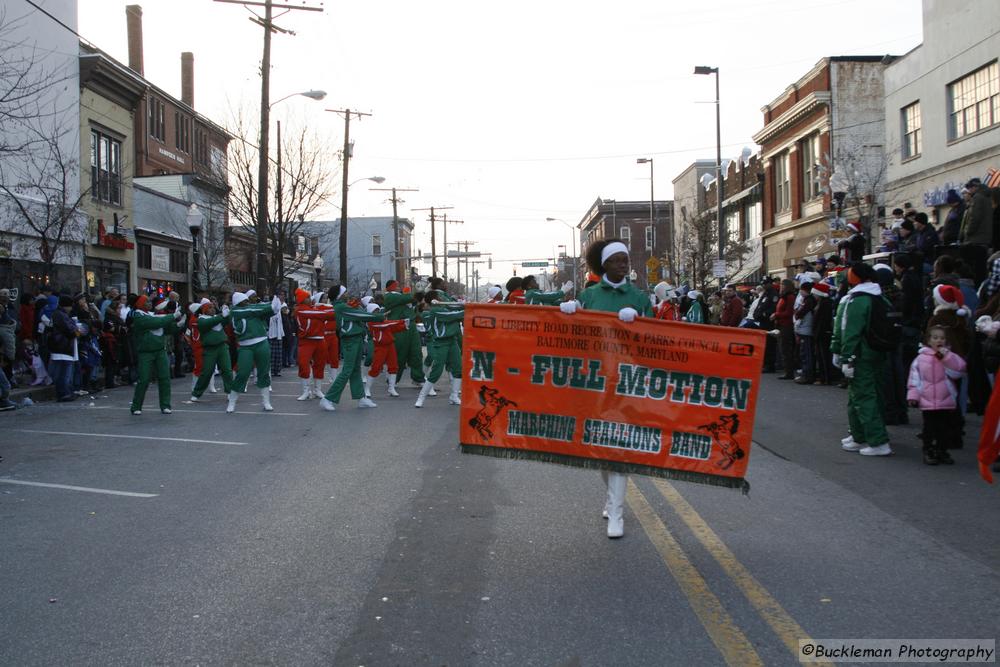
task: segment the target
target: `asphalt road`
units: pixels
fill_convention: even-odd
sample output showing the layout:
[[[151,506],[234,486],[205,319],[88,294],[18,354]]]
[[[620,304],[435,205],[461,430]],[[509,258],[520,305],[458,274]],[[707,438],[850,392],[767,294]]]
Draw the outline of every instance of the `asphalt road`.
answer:
[[[226,415],[221,393],[197,405],[184,403],[188,380],[175,381],[174,415],[159,415],[152,388],[142,417],[129,416],[127,388],[69,404],[41,404],[0,417],[0,665],[754,665],[795,665],[801,638],[996,638],[1000,588],[1000,486],[989,487],[976,476],[971,435],[954,468],[922,466],[914,426],[892,430],[897,454],[881,460],[841,452],[845,391],[823,387],[798,387],[765,375],[748,478],[754,487],[748,497],[723,489],[632,477],[622,540],[604,537],[603,486],[596,472],[464,455],[457,450],[457,411],[442,392],[418,411],[411,406],[417,390],[404,385],[402,398],[376,397],[379,409],[362,411],[348,401],[334,414],[320,412],[316,401],[296,402],[298,383],[288,372],[276,382],[275,413],[263,414],[254,395],[243,398],[235,415]],[[72,486],[76,489],[15,484],[11,481]]]

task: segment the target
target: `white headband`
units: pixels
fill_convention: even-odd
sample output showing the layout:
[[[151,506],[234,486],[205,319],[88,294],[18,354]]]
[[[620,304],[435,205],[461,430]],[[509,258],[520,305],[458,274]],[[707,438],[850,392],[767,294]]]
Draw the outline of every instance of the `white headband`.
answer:
[[[628,254],[628,248],[624,243],[616,241],[608,244],[603,249],[601,255],[601,262],[602,266],[611,256],[620,252]]]

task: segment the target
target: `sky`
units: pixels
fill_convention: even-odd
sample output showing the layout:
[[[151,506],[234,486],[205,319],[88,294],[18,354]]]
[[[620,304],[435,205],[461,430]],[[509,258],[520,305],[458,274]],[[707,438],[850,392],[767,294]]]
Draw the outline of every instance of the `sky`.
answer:
[[[714,77],[692,75],[695,64],[720,67],[722,158],[736,157],[762,126],[762,109],[826,55],[902,55],[922,42],[921,0],[717,0],[711,3],[643,0],[509,0],[505,2],[366,0],[290,0],[290,4],[324,7],[322,12],[291,11],[275,22],[296,35],[276,34],[272,41],[271,100],[304,90],[326,90],[327,99],[317,102],[297,95],[274,106],[271,119],[304,122],[329,140],[330,160],[343,145],[343,119],[324,109],[357,109],[373,115],[351,123],[351,137],[355,143],[349,177],[384,176],[382,187],[363,181],[350,188],[349,216],[391,216],[387,193],[368,191],[368,187],[418,188],[401,196],[400,214],[416,222],[415,247],[430,252],[430,224],[421,208],[451,206],[448,240],[476,242],[469,248],[493,254],[493,272],[480,267],[484,280],[503,283],[512,273],[512,261],[550,258],[574,240],[574,227],[597,198],[649,201],[649,166],[636,164],[638,157],[653,157],[655,199],[672,199],[672,181],[691,161],[715,158]],[[131,0],[143,8],[145,77],[180,98],[180,52],[195,53],[195,108],[223,125],[234,107],[259,103],[262,32],[245,6],[207,0]],[[79,0],[79,33],[117,59],[127,63],[125,0]],[[339,218],[339,195],[316,219]]]

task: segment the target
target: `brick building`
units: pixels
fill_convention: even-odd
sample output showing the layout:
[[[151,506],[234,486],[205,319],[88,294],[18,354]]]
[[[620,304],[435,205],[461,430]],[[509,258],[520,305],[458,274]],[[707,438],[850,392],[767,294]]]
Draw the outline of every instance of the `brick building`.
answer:
[[[650,201],[618,201],[598,198],[577,225],[580,231],[581,247],[580,258],[584,265],[588,246],[595,241],[606,238],[620,238],[630,249],[631,268],[636,272],[635,284],[642,288],[651,288],[669,273],[668,241],[669,231],[674,226],[674,202],[670,200],[658,200],[654,202],[652,225],[650,218]],[[581,266],[581,275],[586,275],[586,266]]]

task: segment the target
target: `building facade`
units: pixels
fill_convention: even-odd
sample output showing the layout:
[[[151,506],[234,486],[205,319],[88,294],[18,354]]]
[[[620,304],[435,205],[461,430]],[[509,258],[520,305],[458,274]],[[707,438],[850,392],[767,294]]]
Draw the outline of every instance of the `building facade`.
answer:
[[[946,213],[946,196],[949,189],[959,191],[970,178],[984,176],[989,168],[1000,169],[1000,77],[997,70],[1000,51],[1000,5],[992,0],[967,0],[959,4],[923,0],[923,43],[889,65],[885,71],[885,143],[890,156],[888,171],[888,191],[895,205],[909,202],[941,221]]]
[[[670,200],[655,200],[651,216],[650,201],[620,201],[598,198],[591,206],[577,225],[580,231],[580,258],[584,265],[587,249],[592,242],[607,238],[619,238],[629,247],[631,268],[635,273],[634,281],[640,288],[652,288],[658,282],[671,274],[671,266],[676,264],[676,258],[670,251],[669,236],[674,227],[674,202]],[[581,266],[581,275],[585,275],[588,268]]]
[[[764,168],[763,219],[762,227],[764,267],[770,275],[780,277],[792,274],[795,262],[836,253],[836,243],[844,233],[831,224],[831,219],[858,220],[866,230],[874,223],[871,212],[884,201],[886,178],[886,156],[884,146],[883,73],[889,56],[839,56],[823,58],[808,72],[762,109],[764,126],[753,138],[759,145]],[[834,216],[834,192],[842,192],[847,207]]]
[[[347,219],[347,237],[348,245],[347,272],[348,278],[346,287],[356,294],[382,290],[387,280],[396,280],[405,286],[412,283],[412,247],[413,223],[407,218],[398,218],[399,251],[394,253],[393,248],[396,231],[391,216],[381,217],[359,217]],[[340,253],[339,246],[340,220],[306,222],[301,228],[304,233],[317,240],[319,254],[323,260],[323,282],[329,284],[339,282]]]
[[[760,156],[747,147],[737,159],[723,160],[722,204],[728,250],[725,276],[712,276],[726,282],[737,283],[759,281],[763,271],[763,245],[761,235],[762,231],[764,176]],[[718,183],[713,173],[711,177],[702,177],[698,183],[699,194],[696,199],[703,204],[693,225],[689,225],[689,233],[705,230],[707,225],[712,227],[713,238],[718,237]],[[696,278],[699,284],[705,282],[705,274],[709,263],[703,259]],[[688,252],[681,253],[685,257],[694,256],[699,250],[699,244],[694,244]],[[718,245],[709,248],[713,257],[718,257]]]

